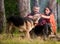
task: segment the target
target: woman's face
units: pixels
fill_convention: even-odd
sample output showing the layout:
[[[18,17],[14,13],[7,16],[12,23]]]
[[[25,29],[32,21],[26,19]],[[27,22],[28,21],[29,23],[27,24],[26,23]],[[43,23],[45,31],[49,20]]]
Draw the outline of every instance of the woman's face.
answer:
[[[50,12],[49,8],[46,8],[45,13],[47,14],[51,13]]]

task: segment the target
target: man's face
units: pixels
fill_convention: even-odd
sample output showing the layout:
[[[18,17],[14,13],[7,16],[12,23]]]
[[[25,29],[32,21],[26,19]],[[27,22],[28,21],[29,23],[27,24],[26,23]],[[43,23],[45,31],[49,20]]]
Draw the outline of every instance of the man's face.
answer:
[[[33,7],[33,12],[35,13],[39,13],[40,8],[38,7]]]

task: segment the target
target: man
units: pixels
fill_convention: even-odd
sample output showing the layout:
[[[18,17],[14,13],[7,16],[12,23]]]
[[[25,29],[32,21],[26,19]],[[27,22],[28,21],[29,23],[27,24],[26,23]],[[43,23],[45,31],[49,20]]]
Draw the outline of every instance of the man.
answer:
[[[34,24],[37,24],[39,19],[40,19],[40,11],[39,13],[40,7],[38,6],[34,6],[32,12],[26,16],[34,20]]]

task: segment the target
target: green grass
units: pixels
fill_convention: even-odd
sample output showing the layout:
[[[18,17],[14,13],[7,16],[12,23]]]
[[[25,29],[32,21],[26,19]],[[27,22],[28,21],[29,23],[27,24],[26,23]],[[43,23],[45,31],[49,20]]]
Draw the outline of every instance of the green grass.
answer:
[[[52,40],[49,40],[45,41],[35,38],[37,39],[34,39],[31,41],[25,38],[26,39],[20,39],[19,34],[15,34],[13,38],[5,37],[6,36],[2,34],[1,36],[0,34],[0,44],[60,44],[60,42]]]

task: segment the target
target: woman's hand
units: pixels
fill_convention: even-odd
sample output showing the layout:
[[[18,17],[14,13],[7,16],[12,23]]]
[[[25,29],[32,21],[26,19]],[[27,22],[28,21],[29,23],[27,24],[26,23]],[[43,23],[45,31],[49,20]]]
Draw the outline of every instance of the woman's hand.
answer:
[[[50,17],[51,16],[41,15],[41,17],[49,19]]]

